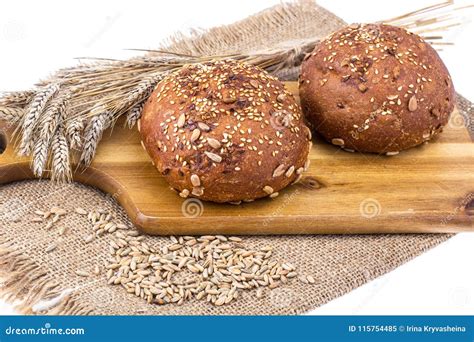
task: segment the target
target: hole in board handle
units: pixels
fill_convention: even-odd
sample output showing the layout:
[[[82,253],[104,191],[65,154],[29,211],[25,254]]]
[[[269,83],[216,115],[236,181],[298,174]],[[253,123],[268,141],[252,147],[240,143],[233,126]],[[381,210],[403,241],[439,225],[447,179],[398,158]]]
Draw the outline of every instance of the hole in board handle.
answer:
[[[0,129],[0,154],[3,154],[7,147],[7,138],[6,134],[2,131]]]

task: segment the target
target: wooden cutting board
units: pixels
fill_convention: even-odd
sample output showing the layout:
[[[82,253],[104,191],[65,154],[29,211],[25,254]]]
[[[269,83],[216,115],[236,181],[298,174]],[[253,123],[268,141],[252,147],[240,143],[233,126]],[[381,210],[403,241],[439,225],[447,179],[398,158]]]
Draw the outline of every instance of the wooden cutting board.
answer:
[[[75,180],[98,188],[112,195],[125,209],[138,228],[147,233],[159,235],[180,234],[250,234],[411,233],[473,231],[474,201],[474,145],[458,111],[443,132],[435,141],[390,157],[371,154],[348,153],[324,142],[316,136],[311,154],[311,166],[300,183],[283,190],[276,199],[264,199],[240,205],[217,204],[190,199],[185,200],[169,189],[167,183],[155,169],[141,146],[137,130],[126,129],[120,121],[111,132],[105,133],[92,166],[74,174]],[[12,144],[8,143],[9,131],[5,135],[7,143],[6,149],[0,157],[0,184],[32,178],[28,159],[14,157]],[[288,88],[297,95],[297,84],[287,83]]]

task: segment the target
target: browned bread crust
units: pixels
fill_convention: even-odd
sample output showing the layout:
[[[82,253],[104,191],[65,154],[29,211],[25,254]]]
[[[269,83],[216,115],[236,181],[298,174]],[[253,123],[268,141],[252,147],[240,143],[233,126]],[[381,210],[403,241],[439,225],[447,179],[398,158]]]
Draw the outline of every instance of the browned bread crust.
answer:
[[[434,49],[420,37],[401,28],[386,25],[372,24],[353,24],[333,34],[316,46],[313,52],[305,57],[300,78],[300,95],[304,114],[315,130],[331,143],[352,151],[394,154],[429,140],[445,126],[454,107],[454,88],[448,71]]]
[[[267,196],[276,197],[279,190],[298,179],[305,167],[310,146],[310,130],[305,126],[300,109],[292,94],[285,89],[283,83],[257,67],[229,60],[190,65],[186,66],[162,80],[151,95],[144,108],[139,127],[143,144],[157,168],[176,191],[183,197],[189,196],[216,202],[231,202],[248,201]]]

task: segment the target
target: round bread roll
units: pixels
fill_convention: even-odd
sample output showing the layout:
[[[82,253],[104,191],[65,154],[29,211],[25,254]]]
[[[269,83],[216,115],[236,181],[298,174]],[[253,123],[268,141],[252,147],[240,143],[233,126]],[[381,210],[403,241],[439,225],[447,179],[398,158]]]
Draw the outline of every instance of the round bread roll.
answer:
[[[394,154],[427,141],[440,132],[447,123],[454,106],[454,88],[448,71],[434,49],[420,37],[401,28],[380,24],[353,24],[333,34],[316,46],[313,52],[305,57],[299,81],[301,102],[304,114],[314,129],[330,142],[351,152],[355,151]]]
[[[284,84],[260,68],[230,60],[188,65],[166,77],[157,86],[144,107],[139,126],[143,144],[158,170],[175,190],[184,198],[189,196],[216,202],[231,202],[248,201],[267,196],[276,197],[279,190],[298,180],[307,164],[311,133],[304,123],[300,109],[292,94],[285,89]]]

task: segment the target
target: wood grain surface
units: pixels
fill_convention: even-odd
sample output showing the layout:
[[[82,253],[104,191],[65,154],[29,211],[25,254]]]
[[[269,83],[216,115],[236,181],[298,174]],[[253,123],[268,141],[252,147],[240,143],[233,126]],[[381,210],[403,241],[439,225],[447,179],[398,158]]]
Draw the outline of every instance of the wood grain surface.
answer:
[[[118,122],[112,131],[107,131],[98,149],[97,155],[91,167],[77,170],[74,175],[75,180],[98,188],[112,195],[125,209],[138,228],[147,233],[159,235],[182,234],[297,234],[415,233],[473,231],[474,201],[474,145],[465,126],[457,118],[460,114],[456,111],[453,118],[440,136],[431,142],[391,157],[368,154],[350,153],[328,144],[315,136],[311,156],[311,165],[300,183],[284,189],[276,199],[264,199],[240,205],[217,204],[191,199],[184,200],[171,190],[159,173],[154,169],[149,158],[141,146],[138,132],[123,127],[123,123]],[[0,140],[0,145],[6,145],[6,149],[0,156],[0,184],[33,178],[27,158],[19,158],[14,155],[8,127],[3,123],[3,136]],[[286,85],[293,93],[298,94],[296,83],[290,82]]]

